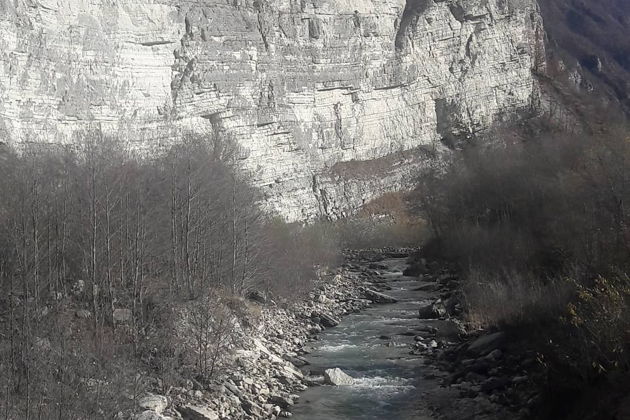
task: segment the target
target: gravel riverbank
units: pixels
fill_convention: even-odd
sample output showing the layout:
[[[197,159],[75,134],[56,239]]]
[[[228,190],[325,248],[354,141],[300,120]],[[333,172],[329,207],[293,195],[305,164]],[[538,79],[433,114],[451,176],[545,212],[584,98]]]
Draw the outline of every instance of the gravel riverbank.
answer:
[[[345,315],[358,312],[373,304],[391,303],[379,261],[389,258],[405,258],[415,251],[410,249],[398,250],[383,250],[355,251],[346,253],[346,262],[323,280],[307,298],[285,307],[261,305],[257,326],[243,331],[221,376],[205,387],[195,381],[188,381],[187,386],[170,388],[164,395],[148,394],[138,399],[139,413],[136,418],[140,420],[158,420],[181,419],[205,420],[274,419],[291,416],[292,407],[300,401],[299,394],[311,386],[321,386],[324,380],[321,376],[308,376],[309,368],[307,358],[309,345],[323,329],[335,327]],[[442,265],[416,258],[406,272],[405,276],[418,278],[418,290],[426,291],[427,300],[418,305],[418,323],[409,329],[409,354],[420,359],[426,367],[421,370],[424,384],[415,399],[420,411],[430,412],[435,419],[482,419],[529,418],[529,408],[538,398],[532,380],[536,373],[536,356],[511,348],[504,332],[494,331],[467,333],[460,319],[462,312],[457,274]]]
[[[305,365],[305,345],[324,329],[336,326],[344,315],[360,311],[374,302],[383,299],[383,295],[378,293],[370,279],[374,273],[366,261],[378,259],[388,255],[408,256],[410,250],[373,250],[346,253],[346,262],[333,274],[326,277],[307,298],[286,307],[262,305],[258,327],[244,331],[239,340],[240,345],[234,348],[228,368],[224,369],[223,375],[207,387],[190,380],[186,387],[171,388],[166,395],[148,394],[138,399],[140,412],[135,418],[141,420],[196,419],[202,420],[273,419],[291,416],[291,408],[299,399],[298,394],[310,386],[319,384],[303,374],[299,368]]]

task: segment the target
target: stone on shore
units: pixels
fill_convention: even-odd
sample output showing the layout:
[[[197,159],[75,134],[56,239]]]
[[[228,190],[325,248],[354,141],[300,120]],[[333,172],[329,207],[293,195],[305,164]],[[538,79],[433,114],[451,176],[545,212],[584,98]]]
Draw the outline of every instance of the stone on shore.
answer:
[[[177,410],[181,413],[183,418],[187,420],[219,420],[218,414],[209,408],[196,405],[189,404],[181,407]]]
[[[396,303],[398,300],[392,297],[387,295],[370,289],[366,289],[365,292],[366,297],[370,300],[375,303],[383,304]]]
[[[327,328],[331,328],[336,326],[339,324],[339,320],[329,315],[322,313],[318,315],[321,325]]]
[[[440,317],[440,315],[432,303],[431,303],[423,305],[419,309],[419,318],[422,319],[436,319]]]

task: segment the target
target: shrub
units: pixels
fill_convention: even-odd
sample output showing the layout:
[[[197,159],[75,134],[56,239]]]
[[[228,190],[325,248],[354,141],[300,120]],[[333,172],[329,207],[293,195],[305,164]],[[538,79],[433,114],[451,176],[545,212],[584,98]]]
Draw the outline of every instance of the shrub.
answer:
[[[552,279],[542,280],[532,273],[508,272],[501,274],[489,274],[485,271],[478,269],[473,269],[468,273],[463,290],[463,300],[467,309],[466,317],[469,324],[474,328],[478,328],[532,325],[540,324],[564,314],[564,308],[573,296],[576,287],[570,282],[563,279]]]
[[[494,141],[492,146],[474,144],[422,183],[417,192],[435,236],[429,249],[455,262],[463,273],[462,294],[469,323],[475,328],[494,327],[507,329],[526,340],[525,345],[533,347],[547,368],[547,386],[564,396],[555,402],[549,399],[551,410],[566,413],[570,400],[577,401],[581,390],[614,372],[625,374],[630,367],[628,353],[630,322],[630,283],[626,273],[630,272],[630,214],[627,204],[630,200],[630,141],[623,130],[611,129],[596,135],[567,136],[559,133],[545,135],[535,139],[527,138],[511,144]]]
[[[134,395],[145,385],[135,380],[137,372],[148,367],[168,381],[176,382],[198,374],[205,381],[217,372],[232,343],[235,327],[251,320],[241,297],[258,288],[292,299],[308,291],[317,277],[317,267],[334,263],[339,249],[325,226],[302,227],[271,221],[257,206],[258,192],[240,179],[234,167],[234,147],[214,139],[184,137],[181,142],[149,157],[128,151],[119,143],[94,132],[85,134],[79,146],[72,148],[42,148],[27,146],[17,152],[6,145],[0,151],[0,375],[5,380],[0,391],[0,410],[7,418],[54,418],[111,418],[115,410],[128,408],[131,400],[122,394]],[[178,341],[184,318],[196,342],[190,346]]]

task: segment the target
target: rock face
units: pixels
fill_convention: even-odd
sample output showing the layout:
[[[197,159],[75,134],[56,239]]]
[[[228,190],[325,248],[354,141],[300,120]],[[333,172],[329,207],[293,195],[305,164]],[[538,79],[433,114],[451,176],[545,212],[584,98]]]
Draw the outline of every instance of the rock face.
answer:
[[[536,0],[243,0],[225,1],[121,0],[114,2],[102,0],[20,0],[0,3],[0,141],[58,143],[78,141],[82,130],[99,130],[149,152],[177,140],[186,130],[239,144],[238,160],[244,174],[263,191],[266,205],[291,220],[342,216],[387,189],[407,187],[409,171],[423,165],[427,152],[440,152],[453,136],[465,136],[530,107],[538,89],[531,70],[543,65],[542,26]]]

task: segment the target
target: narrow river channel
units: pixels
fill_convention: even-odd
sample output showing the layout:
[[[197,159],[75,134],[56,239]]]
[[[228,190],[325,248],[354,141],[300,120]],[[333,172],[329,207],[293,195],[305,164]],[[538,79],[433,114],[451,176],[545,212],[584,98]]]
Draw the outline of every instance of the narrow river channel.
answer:
[[[391,289],[383,291],[397,299],[398,303],[374,305],[362,312],[345,317],[337,327],[324,331],[313,344],[307,360],[312,364],[308,368],[316,375],[326,369],[338,367],[355,379],[354,386],[322,386],[310,388],[301,395],[300,402],[293,410],[295,420],[378,420],[420,420],[433,418],[422,403],[422,390],[438,386],[436,380],[423,379],[423,356],[410,355],[410,345],[427,325],[438,327],[442,321],[419,320],[418,309],[424,303],[435,298],[435,293],[415,290],[423,283],[416,278],[402,275],[407,261],[403,258],[393,258],[380,261],[378,280]]]

